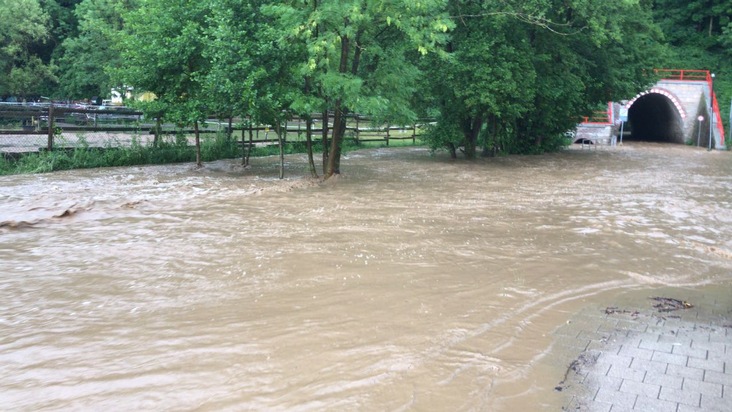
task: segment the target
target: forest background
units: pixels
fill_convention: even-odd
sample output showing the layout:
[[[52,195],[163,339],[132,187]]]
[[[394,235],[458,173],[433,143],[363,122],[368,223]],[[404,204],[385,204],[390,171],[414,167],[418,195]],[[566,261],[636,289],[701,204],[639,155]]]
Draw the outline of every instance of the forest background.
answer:
[[[418,116],[437,119],[426,140],[434,148],[445,148],[455,156],[459,148],[467,158],[495,153],[536,153],[558,149],[564,144],[564,133],[607,102],[629,99],[655,81],[653,68],[706,69],[716,74],[714,84],[724,121],[728,122],[732,92],[732,4],[729,0],[477,0],[294,0],[290,1],[182,0],[0,0],[0,97],[33,100],[42,96],[54,99],[77,100],[109,95],[112,88],[151,92],[158,98],[151,102],[130,102],[150,116],[183,125],[196,125],[212,114],[225,118],[234,116],[261,124],[278,125],[295,115],[308,119],[313,113],[330,114],[333,123],[323,156],[324,175],[338,174],[346,115],[356,112],[388,124],[411,124]]]

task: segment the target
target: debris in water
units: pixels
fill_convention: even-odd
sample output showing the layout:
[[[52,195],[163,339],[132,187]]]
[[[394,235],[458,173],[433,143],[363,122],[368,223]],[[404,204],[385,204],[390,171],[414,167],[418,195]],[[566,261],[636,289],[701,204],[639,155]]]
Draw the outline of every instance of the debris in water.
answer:
[[[657,301],[657,303],[652,306],[660,312],[668,312],[675,311],[681,309],[688,309],[694,307],[690,302],[684,301],[672,298],[662,297],[654,297],[650,299]]]
[[[632,311],[625,309],[619,309],[618,307],[612,306],[611,307],[607,307],[605,310],[605,314],[609,315],[616,314],[628,314],[632,316],[634,318],[638,317],[641,314],[637,311]]]
[[[567,380],[571,371],[577,374],[581,374],[583,369],[593,366],[597,361],[601,353],[593,353],[585,351],[580,354],[577,359],[573,360],[568,367],[561,382],[553,390],[560,392],[566,388],[567,384]]]

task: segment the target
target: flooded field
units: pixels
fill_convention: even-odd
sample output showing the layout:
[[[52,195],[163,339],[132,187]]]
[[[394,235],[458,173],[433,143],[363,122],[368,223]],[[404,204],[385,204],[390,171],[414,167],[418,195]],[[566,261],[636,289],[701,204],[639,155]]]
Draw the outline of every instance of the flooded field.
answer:
[[[305,156],[289,156],[285,180],[277,179],[277,158],[257,158],[250,169],[242,169],[235,160],[209,163],[203,171],[184,165],[74,171],[41,175],[0,177],[0,404],[6,410],[280,410],[295,411],[559,410],[564,394],[553,390],[567,369],[547,361],[563,351],[552,335],[576,313],[656,290],[703,291],[729,296],[732,285],[732,154],[683,146],[635,143],[612,149],[570,150],[552,155],[453,161],[420,148],[379,149],[349,152],[342,162],[343,175],[322,184],[307,177]]]

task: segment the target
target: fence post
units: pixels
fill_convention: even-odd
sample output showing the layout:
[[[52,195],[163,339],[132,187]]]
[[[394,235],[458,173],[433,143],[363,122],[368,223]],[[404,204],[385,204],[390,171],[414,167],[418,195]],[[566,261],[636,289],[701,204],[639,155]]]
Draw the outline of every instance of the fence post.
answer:
[[[413,144],[416,144],[416,123],[414,123],[413,126],[413,132],[412,134]]]
[[[52,152],[54,141],[54,107],[51,103],[48,110],[48,133],[47,150]]]
[[[386,146],[389,146],[390,132],[390,127],[387,123],[386,128]]]

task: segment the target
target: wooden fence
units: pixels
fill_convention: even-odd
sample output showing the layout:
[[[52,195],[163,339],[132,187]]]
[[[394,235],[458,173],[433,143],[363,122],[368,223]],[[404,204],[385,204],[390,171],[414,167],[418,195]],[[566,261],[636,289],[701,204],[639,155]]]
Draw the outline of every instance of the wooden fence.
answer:
[[[5,105],[0,105],[0,152],[31,152],[41,150],[67,149],[80,146],[81,142],[88,147],[126,146],[135,138],[139,142],[148,142],[171,135],[192,137],[194,130],[190,128],[179,128],[169,124],[158,125],[153,121],[144,118],[142,112],[124,108],[109,108],[89,106],[82,107],[63,105]],[[427,121],[401,126],[375,124],[367,116],[350,115],[347,120],[346,137],[357,143],[380,142],[386,145],[395,140],[410,140],[415,143]],[[250,130],[252,134],[251,143],[257,145],[278,144],[274,127],[266,125],[250,125],[245,119],[233,118],[224,120],[210,119],[202,124],[199,130],[200,135],[223,133],[238,140],[241,132],[241,144],[248,143]],[[288,143],[305,142],[306,120],[296,117],[289,120],[283,130],[283,142]],[[312,115],[314,122],[311,132],[314,141],[319,142],[322,137],[322,114]]]

